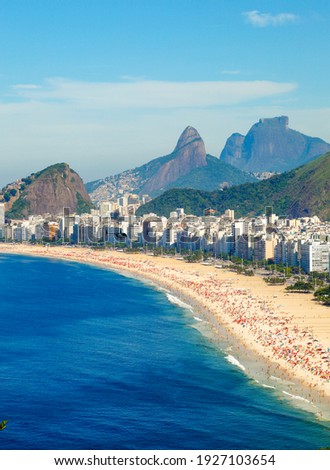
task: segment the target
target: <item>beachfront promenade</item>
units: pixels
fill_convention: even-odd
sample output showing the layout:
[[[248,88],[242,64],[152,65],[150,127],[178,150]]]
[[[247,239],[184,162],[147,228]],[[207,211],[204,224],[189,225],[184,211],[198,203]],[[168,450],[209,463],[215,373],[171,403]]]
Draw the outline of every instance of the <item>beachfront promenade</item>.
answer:
[[[285,293],[283,286],[266,286],[261,279],[256,277],[250,278],[210,266],[188,263],[170,258],[156,257],[112,251],[95,251],[87,248],[55,247],[48,248],[25,245],[1,245],[0,251],[61,258],[76,261],[92,263],[115,269],[148,279],[180,296],[185,302],[190,301],[200,314],[206,313],[211,319],[216,332],[216,324],[220,325],[239,341],[242,347],[252,351],[260,358],[260,364],[270,367],[284,377],[297,380],[311,393],[304,395],[313,399],[317,397],[325,403],[330,403],[330,309],[311,300],[311,295]]]

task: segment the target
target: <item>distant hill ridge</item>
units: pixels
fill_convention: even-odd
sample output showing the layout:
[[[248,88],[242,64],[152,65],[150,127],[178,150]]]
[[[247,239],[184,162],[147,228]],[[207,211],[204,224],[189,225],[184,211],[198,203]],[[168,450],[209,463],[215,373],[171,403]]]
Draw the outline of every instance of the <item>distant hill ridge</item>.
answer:
[[[42,215],[48,213],[54,215],[61,213],[64,207],[69,208],[71,212],[89,212],[93,205],[87,193],[83,182],[79,175],[69,167],[68,163],[58,163],[20,180],[16,183],[11,184],[9,191],[5,187],[3,190],[3,198],[6,203],[7,217],[20,219],[28,217],[30,215]]]
[[[88,183],[86,187],[91,199],[96,202],[118,196],[124,192],[130,192],[140,194],[147,194],[154,197],[169,189],[174,187],[178,188],[183,187],[204,190],[211,190],[243,183],[256,181],[255,174],[260,179],[274,173],[281,173],[305,164],[330,150],[330,145],[321,139],[307,136],[289,128],[289,119],[286,115],[272,118],[263,118],[253,125],[246,136],[236,132],[229,137],[219,159],[206,154],[204,142],[195,128],[188,126],[181,135],[173,152],[165,156],[156,158],[141,166],[121,173]]]
[[[190,189],[171,189],[138,209],[137,216],[152,212],[162,216],[167,215],[178,207],[183,207],[187,213],[202,215],[206,209],[211,207],[221,213],[229,208],[235,210],[235,216],[255,216],[264,213],[265,206],[273,206],[274,211],[279,215],[295,218],[300,217],[317,215],[324,220],[330,220],[330,152],[307,164],[290,171],[256,183],[248,183],[226,189],[209,192]]]
[[[279,117],[260,119],[258,123],[254,124],[249,131],[246,136],[236,133],[232,134],[228,139],[225,146],[220,155],[221,160],[247,172],[276,172],[281,173],[302,165],[330,151],[330,145],[321,139],[307,136],[299,132],[289,128],[289,118],[286,116]]]
[[[113,195],[118,195],[119,191],[131,192],[141,194],[148,194],[153,197],[171,187],[183,187],[181,186],[214,189],[219,187],[223,184],[229,185],[256,180],[253,176],[245,173],[221,161],[215,157],[207,156],[203,140],[195,128],[188,126],[183,132],[171,154],[156,158],[145,164],[134,169],[125,171],[116,175],[85,184],[87,189],[93,201],[107,199]]]

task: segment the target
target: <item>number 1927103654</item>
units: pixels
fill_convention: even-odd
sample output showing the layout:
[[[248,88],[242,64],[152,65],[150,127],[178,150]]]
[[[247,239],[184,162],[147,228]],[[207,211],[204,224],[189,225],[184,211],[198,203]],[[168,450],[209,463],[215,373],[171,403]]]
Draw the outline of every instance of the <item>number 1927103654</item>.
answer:
[[[273,455],[261,454],[263,455],[243,454],[222,454],[220,455],[216,454],[214,455],[201,455],[197,456],[197,465],[204,466],[202,465],[219,466],[247,466],[249,465],[254,466],[258,466],[275,465],[275,456]]]

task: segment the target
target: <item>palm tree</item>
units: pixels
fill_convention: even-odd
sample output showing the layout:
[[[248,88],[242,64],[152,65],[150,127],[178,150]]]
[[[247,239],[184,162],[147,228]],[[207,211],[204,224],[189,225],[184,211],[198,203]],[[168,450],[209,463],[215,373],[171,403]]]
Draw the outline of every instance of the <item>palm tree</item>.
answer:
[[[0,430],[2,430],[6,428],[6,423],[7,425],[8,420],[3,420],[0,424]]]

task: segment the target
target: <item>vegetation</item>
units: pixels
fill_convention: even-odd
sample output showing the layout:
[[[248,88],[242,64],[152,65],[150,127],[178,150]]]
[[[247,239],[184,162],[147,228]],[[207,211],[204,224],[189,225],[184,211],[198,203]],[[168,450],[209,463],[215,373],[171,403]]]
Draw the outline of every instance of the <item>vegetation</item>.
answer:
[[[308,281],[314,284],[314,285],[323,286],[325,282],[330,283],[330,274],[327,272],[313,272],[309,274]]]
[[[208,155],[206,157],[207,166],[195,168],[189,173],[179,178],[174,182],[167,186],[166,189],[174,188],[186,188],[201,189],[208,188],[208,190],[214,190],[219,189],[219,182],[228,182],[229,186],[234,185],[242,184],[246,182],[258,181],[254,177],[222,161],[218,158]]]
[[[26,184],[24,185],[30,185],[32,183],[33,179],[30,175],[29,177],[23,178],[22,177],[22,182]]]
[[[230,268],[230,270],[237,272],[239,274],[243,274],[247,276],[254,276],[254,271],[251,269],[247,269],[242,266],[238,265],[232,265]]]
[[[274,275],[275,273],[282,274],[288,278],[292,276],[293,268],[293,267],[286,266],[282,263],[278,264],[275,264],[273,260],[268,260],[267,264],[264,266],[267,271],[271,271]]]
[[[92,208],[94,207],[93,204],[90,203],[85,201],[79,192],[76,193],[77,201],[77,205],[76,210],[77,214],[88,213],[89,213]]]
[[[313,290],[313,286],[310,282],[298,281],[294,283],[294,284],[287,287],[286,288],[287,291],[296,292],[310,292]]]
[[[41,176],[44,175],[42,176],[48,175],[46,176],[51,176],[56,173],[59,172],[61,173],[66,171],[68,168],[68,164],[66,163],[59,163],[50,166],[38,172],[33,175],[35,177],[32,179],[37,179]]]
[[[11,210],[7,212],[6,216],[13,219],[17,218],[18,219],[22,218],[22,214],[28,213],[30,204],[29,204],[28,200],[23,197],[23,195],[21,195],[13,204]]]
[[[230,208],[234,210],[237,217],[258,215],[264,213],[265,206],[272,205],[275,212],[280,215],[295,217],[317,215],[330,220],[330,152],[323,156],[303,166],[280,175],[276,175],[269,179],[255,183],[247,183],[226,189],[209,192],[191,189],[171,189],[138,209],[137,215],[142,215],[151,212],[166,216],[178,207],[183,207],[187,214],[203,215],[205,209],[211,207],[221,213]]]
[[[189,262],[191,263],[194,262],[199,262],[203,260],[203,253],[201,250],[197,250],[189,254],[184,256],[184,259]]]
[[[30,201],[31,193],[34,202],[33,193],[38,190],[38,180],[42,177],[41,186],[46,180],[46,184],[53,184],[55,190],[61,183],[61,178],[66,180],[71,172],[70,179],[71,184],[75,184],[77,180],[76,173],[70,169],[67,163],[60,163],[48,167],[43,170],[22,179],[20,186],[16,189],[8,187],[4,189],[3,199],[8,202],[12,196],[19,196],[12,205],[10,210],[6,212],[6,216],[12,219],[21,219],[31,214],[35,208]],[[77,203],[76,211],[78,214],[85,213],[89,213],[94,206],[90,201],[86,201],[80,193],[78,193],[79,189],[76,193]]]
[[[175,248],[169,248],[157,247],[153,249],[153,252],[154,256],[169,255],[174,256],[176,251],[175,252]],[[136,247],[135,250],[141,251],[141,247]],[[125,250],[128,251],[128,250],[129,249]]]
[[[285,278],[281,277],[267,277],[269,278],[264,278],[264,280],[267,284],[276,285],[282,285],[286,283]]]
[[[245,275],[248,276],[254,276],[254,271],[252,270],[245,269],[244,272]]]
[[[5,429],[8,422],[8,420],[2,420],[4,421],[0,422],[0,430],[4,430]]]
[[[141,252],[141,248],[139,247],[127,247],[126,250],[127,253],[137,254]]]
[[[330,286],[328,286],[316,290],[314,294],[314,295],[318,301],[322,302],[325,305],[330,305]]]

